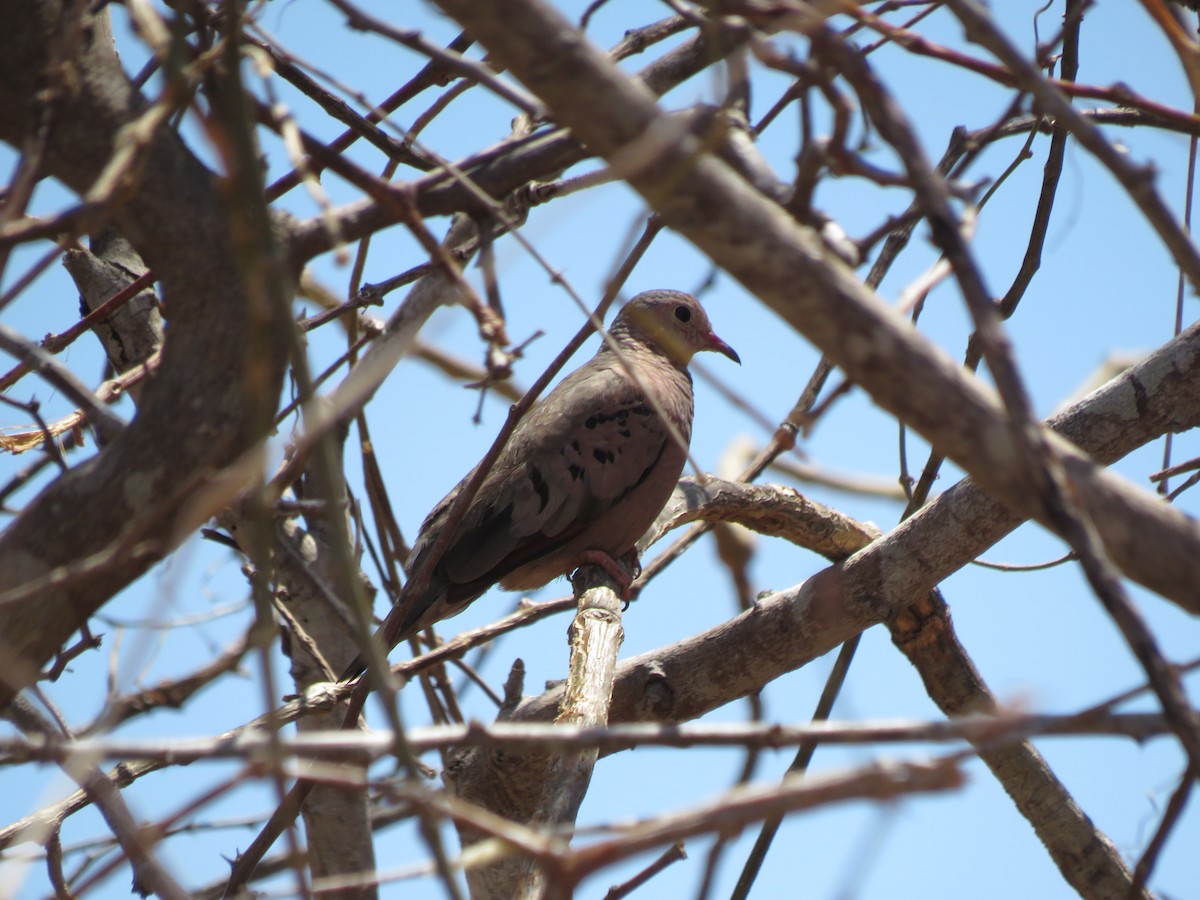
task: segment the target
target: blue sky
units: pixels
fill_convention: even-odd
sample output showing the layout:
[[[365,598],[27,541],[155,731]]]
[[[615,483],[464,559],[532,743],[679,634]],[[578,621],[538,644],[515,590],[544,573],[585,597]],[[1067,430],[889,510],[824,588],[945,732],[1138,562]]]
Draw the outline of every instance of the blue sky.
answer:
[[[981,763],[971,763],[963,791],[887,805],[848,804],[787,819],[754,897],[948,897],[1071,896],[1031,830]],[[1131,203],[1081,147],[1070,145],[1042,269],[1008,328],[1035,407],[1048,415],[1112,353],[1145,352],[1170,338],[1178,273]],[[1005,574],[969,566],[943,584],[961,639],[997,697],[1038,711],[1071,712],[1141,683],[1139,668],[1074,566],[1032,574]],[[105,649],[80,659],[51,694],[73,723],[87,722],[102,700],[110,654],[120,638],[116,683],[124,689],[191,670],[231,640],[247,622],[248,609],[171,631],[121,626],[137,620],[173,620],[235,605],[247,595],[236,558],[195,539],[104,609]],[[478,460],[505,419],[505,404],[489,399],[481,426],[471,424],[477,398],[410,359],[397,368],[370,408],[373,435],[402,528],[411,538],[429,508]],[[1126,858],[1136,862],[1183,767],[1172,744],[1095,738],[1039,741],[1050,765]],[[703,296],[716,331],[743,356],[740,369],[714,357],[705,368],[775,422],[790,409],[819,357],[815,350],[725,275]],[[736,752],[642,749],[603,760],[579,817],[582,826],[659,814],[707,800],[733,783],[742,761]],[[587,300],[593,300],[645,211],[632,191],[613,184],[553,203],[532,213],[523,233]],[[1086,18],[1080,80],[1104,86],[1120,80],[1162,103],[1191,108],[1179,64],[1144,13],[1133,5],[1101,0]],[[378,100],[419,68],[421,60],[369,36],[349,34],[324,4],[270,5],[261,23],[296,53]],[[731,617],[735,599],[710,543],[703,543],[652,585],[626,615],[624,657],[662,646]],[[871,57],[936,159],[955,125],[978,128],[993,122],[1011,98],[981,78],[948,77],[946,67],[891,48]],[[581,317],[569,299],[514,241],[497,247],[510,336],[518,343],[541,328],[515,375],[529,385],[577,328]],[[841,401],[799,448],[806,459],[835,469],[896,478],[897,425],[857,390]],[[912,668],[878,627],[867,633],[834,718],[940,718]],[[1049,139],[1039,137],[1032,153],[981,215],[974,246],[993,294],[1008,288],[1028,232]],[[183,711],[129,724],[122,734],[155,737],[209,734],[239,725],[263,710],[257,680],[240,680],[203,693]],[[516,656],[527,663],[526,692],[564,674],[566,620],[559,617],[508,637],[482,664],[483,675],[498,685]],[[473,90],[421,136],[427,146],[452,159],[506,135],[512,112]],[[692,450],[711,472],[734,436],[765,442],[769,435],[700,380]],[[855,237],[906,207],[907,195],[827,178],[816,202]],[[77,314],[75,290],[57,266],[2,316],[34,338],[70,326]],[[208,883],[253,832],[215,828],[174,840],[163,852],[190,887]],[[697,288],[709,276],[709,264],[679,238],[664,234],[632,277],[627,295],[652,287]],[[1183,136],[1141,129],[1106,133],[1159,172],[1158,188],[1181,209],[1189,144]],[[151,818],[177,808],[233,768],[224,762],[155,775],[127,792],[138,814]],[[1166,896],[1195,896],[1200,815],[1192,809],[1169,843],[1153,883]],[[769,720],[807,721],[832,661],[825,658],[772,684],[764,699]],[[825,567],[820,559],[793,546],[759,538],[752,572],[758,589],[790,587]],[[10,822],[68,790],[63,775],[0,769],[0,821]],[[1173,606],[1132,586],[1131,590],[1169,657],[1182,662],[1196,653],[1200,626]],[[970,328],[957,290],[949,284],[936,289],[921,320],[922,331],[957,358]],[[1037,526],[1025,526],[985,554],[985,559],[1028,564],[1058,557],[1064,546]],[[463,310],[437,313],[422,336],[470,360],[481,358],[474,325]],[[421,261],[402,228],[376,236],[365,279],[376,282]],[[806,494],[888,531],[901,513],[897,504],[810,487]],[[689,859],[659,876],[645,896],[689,896],[700,882],[708,843],[688,842]],[[626,27],[667,13],[627,1],[602,8],[589,31],[598,44],[612,45]],[[889,303],[936,258],[921,228],[879,291]],[[813,769],[825,772],[879,758],[917,758],[938,748],[896,747],[818,750]],[[791,177],[796,117],[785,116],[760,145],[783,179]],[[381,868],[400,867],[423,856],[412,830],[400,827],[377,841]],[[404,5],[404,24],[443,44],[458,30],[426,5]],[[495,618],[518,598],[495,591],[442,629],[448,634]],[[1033,2],[1009,2],[996,11],[1014,41],[1031,48]],[[245,788],[208,810],[205,821],[266,810],[269,797]],[[748,831],[728,848],[713,896],[727,896],[754,835]],[[1017,138],[988,149],[969,177],[994,179],[1020,149]],[[1162,460],[1161,443],[1130,455],[1116,469],[1141,485]],[[717,98],[718,83],[706,74],[666,97],[670,109]],[[0,864],[0,893],[39,896],[45,875],[35,869],[20,888],[15,865]],[[303,124],[324,138],[337,132],[302,99],[275,85]],[[920,27],[928,38],[961,47],[961,35],[949,14],[940,11]],[[649,861],[647,857],[586,882],[578,896],[597,897]],[[81,340],[65,356],[75,371],[99,378],[98,348]],[[344,292],[349,270],[324,257],[312,269],[334,291]],[[788,82],[769,76],[757,83],[753,110],[761,116]],[[67,844],[103,831],[95,815],[81,814],[63,832]],[[783,772],[791,753],[764,753],[755,777],[770,782]],[[339,351],[329,329],[311,338],[315,370]],[[53,418],[70,408],[48,388],[26,379]],[[390,886],[383,896],[439,897],[435,884]],[[474,690],[465,699],[468,715],[490,720],[495,710]],[[1200,442],[1188,434],[1176,440],[1175,462],[1200,454]],[[283,204],[300,216],[314,215],[314,203],[297,190]],[[36,195],[42,211],[69,202],[50,184]],[[37,255],[25,250],[9,266],[5,288]],[[119,873],[95,896],[125,896],[126,878]],[[335,204],[357,196],[331,177],[325,184]],[[713,721],[745,719],[745,703],[715,711]],[[910,467],[923,465],[926,447],[909,435]],[[0,483],[28,461],[0,456]],[[273,175],[284,171],[278,146],[266,145]],[[417,692],[408,692],[408,720],[421,721]],[[1043,39],[1056,29],[1057,8],[1041,20]],[[357,147],[355,158],[378,170],[373,152]],[[944,490],[960,476],[948,465],[937,487]],[[0,408],[0,427],[18,427],[11,411]],[[346,468],[356,491],[362,480],[353,458]],[[424,107],[417,103],[397,118],[404,126]],[[561,581],[540,592],[545,599],[566,592]],[[1194,320],[1195,298],[1188,295],[1184,323]],[[131,70],[141,63],[132,46],[124,51]],[[1194,514],[1196,501],[1186,493],[1179,505]],[[190,131],[193,148],[207,156],[202,140]],[[576,18],[585,4],[562,3]],[[877,146],[874,161],[895,163]]]

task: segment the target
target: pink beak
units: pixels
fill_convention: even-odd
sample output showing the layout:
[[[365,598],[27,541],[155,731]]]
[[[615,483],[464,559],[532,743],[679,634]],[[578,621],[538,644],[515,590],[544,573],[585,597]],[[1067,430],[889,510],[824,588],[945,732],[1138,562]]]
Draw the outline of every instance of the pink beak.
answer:
[[[740,365],[741,363],[740,358],[734,350],[714,333],[710,332],[706,337],[706,344],[703,349],[720,353]]]

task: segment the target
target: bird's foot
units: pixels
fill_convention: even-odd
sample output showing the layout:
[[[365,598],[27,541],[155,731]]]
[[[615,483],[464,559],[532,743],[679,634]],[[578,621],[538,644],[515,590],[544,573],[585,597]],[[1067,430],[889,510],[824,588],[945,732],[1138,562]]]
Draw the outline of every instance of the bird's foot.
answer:
[[[632,580],[636,580],[642,573],[642,568],[637,548],[633,548],[619,558],[619,564],[629,572],[631,573]]]
[[[640,574],[641,568],[637,558],[636,551],[631,551],[617,560],[606,552],[594,550],[583,551],[579,558],[579,566],[592,565],[602,568],[612,579],[616,583],[618,596],[623,600],[627,601],[632,598],[631,587],[633,581]]]

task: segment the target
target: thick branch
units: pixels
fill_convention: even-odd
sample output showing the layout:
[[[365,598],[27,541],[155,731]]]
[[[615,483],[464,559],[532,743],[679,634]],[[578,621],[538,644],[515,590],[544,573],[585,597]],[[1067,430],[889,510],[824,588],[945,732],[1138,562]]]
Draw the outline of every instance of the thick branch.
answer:
[[[659,540],[666,532],[695,521],[735,523],[769,536],[782,538],[834,561],[844,560],[879,536],[877,531],[831,508],[811,500],[794,488],[781,485],[734,482],[708,477],[701,481],[690,477],[681,479],[668,503],[652,527],[639,542],[639,549],[643,550]]]

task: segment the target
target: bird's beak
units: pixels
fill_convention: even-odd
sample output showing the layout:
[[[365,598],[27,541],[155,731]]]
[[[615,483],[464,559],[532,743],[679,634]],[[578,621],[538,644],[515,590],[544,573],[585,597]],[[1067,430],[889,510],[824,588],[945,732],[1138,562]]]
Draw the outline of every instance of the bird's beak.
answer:
[[[740,365],[741,363],[740,358],[734,350],[714,333],[710,332],[706,338],[706,345],[704,349],[720,353]]]

